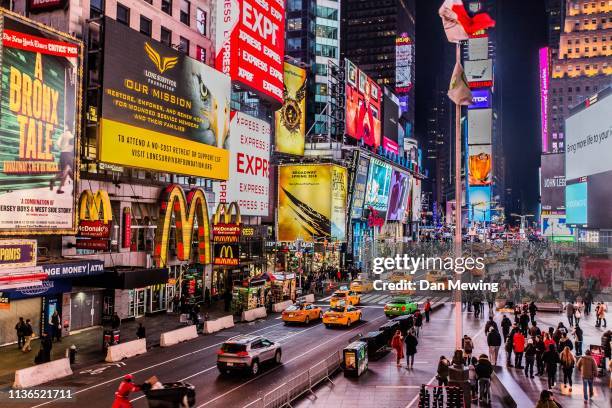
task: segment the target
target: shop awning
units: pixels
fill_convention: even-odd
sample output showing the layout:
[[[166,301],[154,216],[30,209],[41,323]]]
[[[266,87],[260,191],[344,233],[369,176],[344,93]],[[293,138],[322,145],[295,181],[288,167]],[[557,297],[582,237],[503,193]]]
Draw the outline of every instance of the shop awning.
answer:
[[[168,269],[164,268],[154,268],[150,269],[142,268],[118,267],[114,269],[107,269],[104,274],[81,278],[73,279],[73,286],[96,287],[111,289],[132,289],[141,288],[153,285],[168,283]]]

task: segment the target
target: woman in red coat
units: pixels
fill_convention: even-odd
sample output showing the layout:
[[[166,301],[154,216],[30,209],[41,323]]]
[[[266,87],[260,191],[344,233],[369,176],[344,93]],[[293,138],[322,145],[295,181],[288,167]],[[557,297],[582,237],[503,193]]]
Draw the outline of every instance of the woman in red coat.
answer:
[[[132,392],[136,392],[142,390],[139,386],[133,383],[133,377],[131,374],[127,374],[124,379],[120,384],[115,394],[115,399],[113,403],[112,408],[132,408],[132,405],[130,401],[129,394]]]
[[[396,362],[397,366],[401,366],[401,360],[403,359],[404,355],[404,343],[403,345],[404,340],[401,334],[400,330],[396,330],[396,332],[391,341],[391,347],[395,350],[397,359]]]

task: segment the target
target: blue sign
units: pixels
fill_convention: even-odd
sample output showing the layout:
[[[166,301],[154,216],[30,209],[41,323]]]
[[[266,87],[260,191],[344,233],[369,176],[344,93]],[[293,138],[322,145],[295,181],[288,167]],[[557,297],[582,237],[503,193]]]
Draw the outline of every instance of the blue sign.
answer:
[[[469,219],[473,221],[482,222],[491,222],[491,186],[470,186],[468,193],[468,201],[469,205],[468,210]]]
[[[489,89],[473,89],[472,92],[472,104],[468,106],[468,109],[484,109],[491,108],[491,94]]]
[[[569,224],[579,224],[583,225],[588,223],[587,214],[588,216],[587,182],[584,182],[575,184],[566,185],[566,222]]]
[[[70,292],[72,289],[72,283],[68,280],[46,280],[42,281],[42,285],[36,286],[25,287],[14,289],[8,289],[2,292],[2,296],[5,296],[12,300],[23,299],[27,298],[57,295]]]
[[[104,262],[100,260],[76,260],[73,262],[68,262],[56,264],[42,264],[43,272],[47,274],[49,280],[57,279],[77,277],[96,275],[104,273]]]

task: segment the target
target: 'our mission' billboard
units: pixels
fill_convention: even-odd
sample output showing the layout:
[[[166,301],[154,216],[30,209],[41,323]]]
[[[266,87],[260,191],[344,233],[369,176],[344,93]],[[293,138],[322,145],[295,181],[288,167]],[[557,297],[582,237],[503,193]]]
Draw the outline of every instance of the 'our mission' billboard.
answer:
[[[0,173],[0,234],[75,233],[75,187],[78,171],[78,162],[75,152],[79,136],[79,106],[81,98],[81,60],[82,44],[77,39],[56,32],[16,15],[3,11],[0,15],[1,21],[1,70]]]
[[[107,17],[105,25],[104,68],[102,114],[100,137],[100,160],[105,162],[160,171],[224,180],[228,178],[228,159],[227,144],[230,122],[230,78],[210,67],[129,28]]]

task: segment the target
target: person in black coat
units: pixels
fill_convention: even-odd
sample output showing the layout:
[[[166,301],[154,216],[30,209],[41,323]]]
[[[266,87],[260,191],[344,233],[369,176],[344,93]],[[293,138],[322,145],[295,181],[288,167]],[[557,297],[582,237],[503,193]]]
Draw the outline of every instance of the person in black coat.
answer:
[[[487,338],[487,344],[489,348],[489,353],[490,361],[493,365],[497,365],[497,360],[499,351],[502,341],[501,336],[498,331],[496,327],[491,327],[488,333]]]
[[[574,328],[573,332],[575,340],[576,356],[576,357],[580,357],[582,354],[583,332],[581,328],[578,323],[577,323]]]
[[[532,301],[529,305],[528,310],[529,308],[529,313],[531,322],[532,324],[535,323],[535,317],[537,313],[538,309],[534,302]]]
[[[43,332],[40,339],[41,345],[39,361],[41,363],[45,363],[51,361],[52,341],[51,337],[45,332]]]
[[[528,338],[524,353],[525,355],[525,365],[524,372],[526,377],[534,378],[533,370],[537,352],[537,350],[533,340]]]
[[[549,348],[543,355],[543,361],[545,365],[548,378],[548,386],[550,390],[555,386],[557,370],[557,366],[560,361],[559,355],[556,351],[554,345],[550,344]]]
[[[524,336],[528,336],[528,328],[530,320],[530,319],[527,313],[522,313],[520,317],[519,318],[519,324],[522,332]]]
[[[504,314],[501,323],[502,330],[504,342],[506,342],[507,339],[509,335],[510,329],[512,327],[512,323],[510,319]]]
[[[493,319],[493,316],[489,316],[489,319],[485,326],[485,334],[486,334],[490,333],[490,329],[491,327],[495,327],[496,332],[497,331],[499,330],[497,324]]]
[[[543,375],[544,371],[543,355],[545,351],[545,346],[544,341],[541,335],[537,335],[534,343],[536,351],[536,367],[537,371],[536,376],[540,376]]]
[[[111,325],[112,329],[117,329],[120,327],[121,321],[120,317],[118,315],[115,311],[111,318]]]
[[[418,342],[414,329],[410,329],[407,334],[405,340],[406,348],[406,352],[407,368],[412,368],[414,363],[414,356],[417,352],[417,348]]]
[[[25,337],[24,333],[25,329],[25,322],[23,317],[19,317],[19,319],[16,325],[15,326],[16,335],[18,340],[18,348],[20,349],[24,346],[25,342]]]
[[[138,326],[136,334],[137,334],[137,338],[140,339],[146,338],[146,330],[142,323],[138,323]]]

